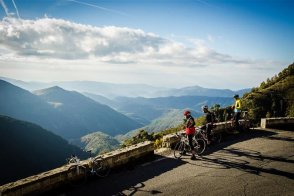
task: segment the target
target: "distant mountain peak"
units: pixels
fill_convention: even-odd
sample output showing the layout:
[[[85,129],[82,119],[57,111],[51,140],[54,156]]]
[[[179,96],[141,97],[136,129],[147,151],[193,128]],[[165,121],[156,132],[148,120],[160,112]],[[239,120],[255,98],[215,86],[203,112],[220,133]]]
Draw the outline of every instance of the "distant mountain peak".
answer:
[[[58,86],[52,86],[54,87],[44,88],[46,89],[37,90],[33,92],[35,95],[44,95],[54,93],[62,93],[69,92],[67,91],[62,88]]]

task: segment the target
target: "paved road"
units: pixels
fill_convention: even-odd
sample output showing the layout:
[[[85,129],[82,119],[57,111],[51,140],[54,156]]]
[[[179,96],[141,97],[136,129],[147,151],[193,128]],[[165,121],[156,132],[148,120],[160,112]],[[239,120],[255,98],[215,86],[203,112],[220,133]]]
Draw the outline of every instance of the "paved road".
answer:
[[[107,178],[103,179],[94,180],[90,182],[85,186],[69,190],[60,190],[54,194],[67,196],[68,195],[170,195],[265,195],[294,195],[294,131],[255,130],[244,134],[231,136],[221,144],[210,148],[206,156],[200,157],[195,161],[190,160],[188,156],[178,160],[174,159],[171,153],[166,152],[165,155],[158,155],[154,161],[136,166],[133,170],[126,170],[113,174]]]

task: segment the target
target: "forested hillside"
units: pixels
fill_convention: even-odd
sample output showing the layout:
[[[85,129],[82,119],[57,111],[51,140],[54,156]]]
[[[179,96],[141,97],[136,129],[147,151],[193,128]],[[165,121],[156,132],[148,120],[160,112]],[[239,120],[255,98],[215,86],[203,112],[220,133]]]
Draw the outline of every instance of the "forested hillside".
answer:
[[[261,83],[259,87],[253,88],[251,92],[244,94],[242,100],[244,109],[248,110],[250,118],[260,123],[260,119],[266,117],[276,117],[289,116],[294,117],[294,63],[286,68],[277,75],[274,76]]]
[[[82,147],[87,151],[91,150],[93,154],[100,154],[114,150],[118,148],[119,148],[120,144],[119,141],[112,137],[104,133],[100,132],[96,132],[92,133],[82,137],[80,140],[78,145]]]
[[[0,185],[12,181],[26,177],[58,167],[66,163],[66,158],[70,157],[71,154],[75,154],[82,158],[86,158],[87,154],[79,148],[75,146],[68,144],[68,142],[60,137],[48,131],[37,125],[24,121],[17,120],[9,117],[0,115],[0,155],[1,159],[0,164]]]

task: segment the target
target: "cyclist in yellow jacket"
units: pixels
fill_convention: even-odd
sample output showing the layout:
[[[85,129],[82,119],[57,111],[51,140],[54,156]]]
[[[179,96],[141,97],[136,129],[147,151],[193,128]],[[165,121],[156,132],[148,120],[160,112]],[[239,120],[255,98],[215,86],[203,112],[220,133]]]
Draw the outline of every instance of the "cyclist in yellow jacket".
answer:
[[[235,129],[239,131],[240,130],[239,121],[241,114],[241,101],[239,97],[240,96],[236,94],[235,96],[234,94],[235,103],[233,107],[234,109],[234,119],[233,117],[235,127],[237,128]]]

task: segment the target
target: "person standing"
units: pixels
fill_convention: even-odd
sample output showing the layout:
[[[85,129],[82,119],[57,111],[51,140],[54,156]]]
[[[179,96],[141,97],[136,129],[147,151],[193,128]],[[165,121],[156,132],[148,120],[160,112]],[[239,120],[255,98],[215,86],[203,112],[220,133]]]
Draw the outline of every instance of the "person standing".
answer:
[[[213,127],[213,118],[212,113],[208,110],[208,106],[206,105],[204,106],[202,106],[202,110],[205,114],[205,122],[203,126],[201,126],[202,131],[203,130],[206,130],[207,138],[207,144],[210,145],[211,143],[211,131]]]
[[[234,95],[234,98],[235,102],[233,106],[234,110],[234,115],[233,122],[235,127],[237,131],[240,131],[240,126],[239,121],[241,114],[241,101],[238,94]]]
[[[196,160],[195,154],[196,154],[195,150],[194,149],[193,142],[192,142],[195,132],[195,122],[193,117],[192,116],[190,111],[186,110],[187,111],[183,111],[185,112],[183,113],[185,117],[184,121],[185,127],[185,132],[188,138],[189,143],[191,150],[192,153],[191,160]]]

